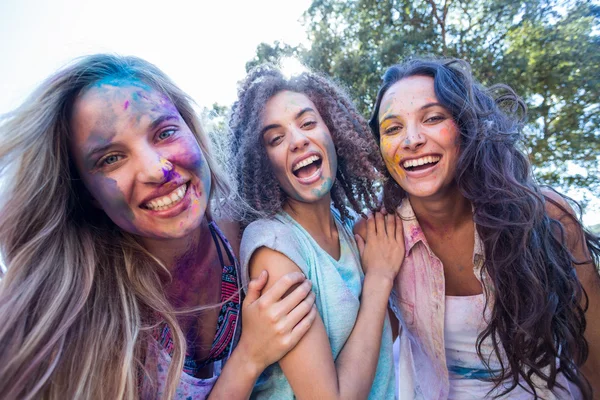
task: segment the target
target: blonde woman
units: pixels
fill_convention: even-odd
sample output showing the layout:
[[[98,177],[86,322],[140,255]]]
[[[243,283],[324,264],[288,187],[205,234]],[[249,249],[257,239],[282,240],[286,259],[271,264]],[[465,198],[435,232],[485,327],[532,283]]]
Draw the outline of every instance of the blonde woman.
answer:
[[[0,249],[7,267],[0,283],[0,392],[3,398],[97,399],[172,398],[246,398],[262,369],[283,357],[309,329],[316,315],[309,283],[300,273],[286,275],[259,297],[268,277],[266,271],[249,284],[246,299],[241,303],[238,265],[239,229],[235,222],[213,220],[213,206],[231,195],[227,185],[211,157],[207,142],[187,96],[154,66],[138,58],[97,55],[83,58],[49,78],[19,109],[4,117],[0,126],[0,178],[3,182],[0,213]],[[287,297],[281,297],[294,285],[298,286]],[[244,330],[239,326],[242,311]]]

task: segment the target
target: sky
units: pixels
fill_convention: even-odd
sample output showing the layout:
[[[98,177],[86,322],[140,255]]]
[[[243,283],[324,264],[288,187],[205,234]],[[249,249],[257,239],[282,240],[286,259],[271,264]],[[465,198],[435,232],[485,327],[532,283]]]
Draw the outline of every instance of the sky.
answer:
[[[214,102],[228,106],[235,100],[237,83],[245,76],[245,63],[254,57],[256,48],[261,42],[272,43],[277,40],[292,45],[303,44],[309,48],[310,44],[301,22],[303,13],[309,6],[312,0],[245,0],[214,1],[98,0],[0,0],[0,94],[0,114],[6,113],[19,105],[37,85],[56,70],[76,57],[101,52],[138,56],[155,64],[168,75],[202,107],[210,107]],[[583,221],[589,225],[600,224],[600,199],[594,198]],[[579,201],[583,193],[579,191],[568,193]]]
[[[236,94],[236,83],[245,76],[245,63],[254,56],[257,45],[262,42],[272,43],[276,40],[294,45],[301,43],[308,45],[305,29],[301,24],[302,13],[310,6],[310,0],[283,1],[279,0],[246,0],[213,1],[97,0],[1,0],[0,5],[0,53],[2,57],[0,64],[0,114],[17,107],[40,82],[57,69],[76,57],[99,52],[106,52],[138,56],[155,64],[168,75],[201,106],[209,106],[216,102],[228,105],[234,101]]]

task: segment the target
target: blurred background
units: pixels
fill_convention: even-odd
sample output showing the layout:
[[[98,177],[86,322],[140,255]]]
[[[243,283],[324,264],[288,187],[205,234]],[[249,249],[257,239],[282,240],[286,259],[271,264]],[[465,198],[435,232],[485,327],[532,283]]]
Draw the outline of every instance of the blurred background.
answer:
[[[192,1],[161,1],[3,0],[0,4],[0,114],[8,112],[20,104],[43,79],[75,57],[98,52],[107,52],[139,56],[157,65],[195,99],[217,145],[221,144],[228,111],[236,96],[236,85],[253,66],[266,61],[278,63],[289,73],[299,72],[304,65],[332,76],[347,88],[364,116],[368,117],[382,74],[387,66],[415,56],[442,56],[463,58],[472,64],[474,75],[484,84],[507,83],[526,101],[529,111],[524,147],[531,159],[537,179],[572,197],[582,205],[584,224],[600,233],[600,1],[567,0],[559,1],[529,0],[398,0],[362,1],[310,0]]]

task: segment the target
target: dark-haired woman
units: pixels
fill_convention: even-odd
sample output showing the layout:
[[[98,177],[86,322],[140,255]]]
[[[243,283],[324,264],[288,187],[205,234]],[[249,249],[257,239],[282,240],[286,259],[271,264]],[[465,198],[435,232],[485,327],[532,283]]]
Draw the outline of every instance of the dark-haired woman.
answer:
[[[233,110],[231,127],[234,134],[233,155],[240,194],[258,212],[250,217],[242,241],[240,253],[242,264],[252,278],[260,271],[260,265],[268,266],[269,282],[286,273],[301,271],[312,281],[319,317],[299,344],[277,363],[267,369],[255,387],[252,397],[275,399],[366,399],[389,399],[394,397],[394,377],[392,355],[392,337],[386,310],[393,281],[404,256],[402,233],[396,230],[397,217],[385,218],[379,213],[369,218],[367,242],[360,253],[353,236],[346,201],[359,213],[364,206],[374,206],[375,197],[370,181],[378,177],[375,170],[379,157],[367,124],[344,94],[329,81],[310,72],[288,80],[274,68],[260,67],[246,77]]]
[[[433,61],[418,60],[389,68],[384,77],[370,122],[389,173],[384,188],[384,202],[387,210],[396,210],[403,221],[406,255],[392,294],[392,308],[400,322],[399,399],[474,399],[488,396],[515,399],[541,398],[546,399],[591,398],[590,385],[600,385],[600,281],[596,272],[600,241],[585,231],[563,198],[549,189],[542,189],[533,181],[528,160],[518,147],[525,106],[509,87],[501,86],[486,89],[474,82],[468,65],[461,61]]]

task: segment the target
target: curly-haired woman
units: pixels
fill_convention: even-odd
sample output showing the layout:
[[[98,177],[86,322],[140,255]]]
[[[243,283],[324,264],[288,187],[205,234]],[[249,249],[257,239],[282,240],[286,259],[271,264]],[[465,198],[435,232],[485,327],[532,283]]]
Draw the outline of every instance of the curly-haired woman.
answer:
[[[261,371],[289,351],[308,330],[317,314],[309,283],[300,273],[285,276],[259,297],[268,275],[264,273],[248,285],[248,296],[241,304],[237,256],[239,225],[223,219],[217,227],[213,206],[228,198],[228,186],[211,157],[207,141],[188,97],[152,64],[133,57],[98,55],[85,57],[50,77],[18,110],[4,117],[0,130],[0,168],[3,187],[0,215],[0,243],[7,269],[0,283],[0,391],[2,399],[60,399],[247,398]],[[284,299],[280,298],[298,283],[298,287]],[[245,325],[241,333],[240,317]]]
[[[563,197],[549,189],[542,189],[533,180],[528,159],[519,148],[525,105],[509,87],[501,85],[486,89],[475,82],[467,64],[461,61],[416,60],[387,69],[370,122],[388,170],[387,181],[384,185],[384,202],[387,210],[396,210],[403,221],[406,255],[392,294],[393,309],[401,324],[399,370],[400,399],[470,399],[496,396],[510,399],[591,397],[589,383],[598,391],[600,367],[600,280],[597,272],[599,249],[598,238],[586,233]]]
[[[243,198],[255,211],[246,222],[251,222],[244,232],[240,253],[242,264],[251,277],[256,277],[263,265],[268,265],[269,280],[294,271],[301,271],[312,281],[320,316],[297,346],[276,364],[267,369],[255,387],[253,397],[285,399],[291,398],[348,399],[386,399],[394,397],[394,388],[391,333],[386,310],[392,283],[404,256],[402,235],[395,229],[397,218],[386,218],[379,213],[369,218],[366,245],[359,251],[351,230],[350,211],[345,207],[347,201],[357,213],[365,206],[374,207],[375,194],[370,182],[378,177],[375,167],[378,163],[377,149],[365,120],[361,118],[345,94],[327,79],[311,73],[304,73],[288,80],[275,68],[263,66],[251,71],[239,90],[239,99],[234,106],[230,124],[233,132],[233,157],[237,184]],[[361,255],[365,274],[361,268]]]

